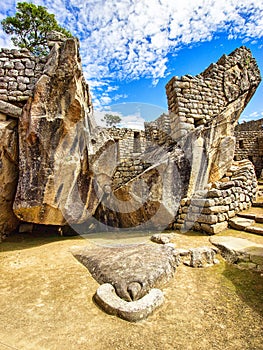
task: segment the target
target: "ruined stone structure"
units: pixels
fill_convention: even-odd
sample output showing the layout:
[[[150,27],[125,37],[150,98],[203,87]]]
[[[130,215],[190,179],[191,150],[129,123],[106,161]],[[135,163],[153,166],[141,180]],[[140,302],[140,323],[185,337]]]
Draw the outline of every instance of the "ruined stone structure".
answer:
[[[134,130],[126,128],[119,128],[113,127],[107,130],[108,134],[112,137],[115,143],[116,150],[117,156],[117,162],[115,171],[112,180],[112,186],[114,190],[119,187],[135,177],[148,167],[147,163],[141,159],[141,155],[145,152],[146,146],[145,132],[141,130]]]
[[[236,142],[235,153],[235,160],[249,159],[254,165],[257,177],[260,177],[263,167],[263,119],[243,123],[236,126],[235,131]]]
[[[187,230],[192,229],[206,232],[210,234],[216,234],[228,228],[228,220],[234,217],[238,212],[250,208],[257,192],[257,183],[254,168],[250,161],[246,160],[238,162],[233,162],[231,166],[226,173],[223,178],[218,181],[214,182],[211,189],[197,192],[190,198],[186,198],[181,201],[181,206],[179,210],[179,214],[173,227],[177,229]]]
[[[256,181],[254,169],[251,163],[246,161],[233,163],[235,148],[234,128],[242,111],[252,96],[260,80],[260,74],[257,66],[248,49],[241,47],[228,56],[222,56],[216,64],[212,64],[202,73],[196,77],[186,76],[174,78],[166,85],[169,109],[171,117],[171,131],[173,138],[184,148],[190,135],[199,129],[199,138],[192,141],[197,142],[192,154],[192,172],[189,184],[187,197],[181,201],[181,205],[174,228],[187,229],[192,228],[213,234],[221,231],[226,228],[228,220],[238,212],[251,206],[256,192]]]
[[[195,77],[187,75],[180,78],[176,77],[172,78],[166,87],[169,111],[169,117],[161,116],[157,121],[146,124],[145,129],[146,138],[149,146],[143,156],[152,165],[114,191],[114,195],[123,202],[114,201],[114,197],[108,195],[105,206],[97,211],[97,218],[101,220],[109,214],[114,215],[114,220],[105,223],[123,228],[133,227],[142,223],[149,227],[161,227],[166,224],[177,229],[187,229],[192,228],[214,234],[227,228],[228,220],[239,212],[250,207],[255,197],[257,183],[253,166],[249,161],[233,162],[235,147],[234,131],[241,113],[252,96],[261,79],[257,65],[248,49],[241,47],[228,56],[222,56],[216,64],[212,64],[202,73]],[[145,202],[137,199],[146,189],[136,183],[140,180],[149,186],[150,200]],[[107,206],[115,209],[115,215],[107,209]],[[128,197],[132,192],[135,198]]]
[[[45,64],[47,59],[46,57],[39,58],[31,55],[29,51],[25,49],[21,50],[10,49],[1,49],[0,54],[0,101],[4,101],[9,102],[17,106],[22,107],[31,95],[36,82],[42,73]]]
[[[145,134],[144,131],[138,130],[134,130],[126,128],[116,128],[114,127],[107,130],[109,134],[114,140],[116,144],[117,148],[118,157],[118,161],[122,162],[130,158],[135,158],[145,152],[146,146]]]
[[[44,59],[39,59],[32,56],[25,50],[2,50],[0,55],[1,71],[1,87],[0,104],[1,120],[0,125],[2,138],[0,154],[1,160],[0,177],[2,178],[1,185],[1,207],[0,226],[1,237],[15,229],[19,221],[40,224],[63,225],[68,221],[79,223],[91,216],[100,200],[104,183],[112,177],[116,162],[104,155],[105,144],[115,144],[110,136],[103,130],[95,130],[96,126],[92,116],[92,105],[87,86],[82,73],[82,69],[79,53],[79,44],[77,39],[69,39],[58,43],[54,42],[49,56]],[[97,144],[92,143],[93,139],[97,139]],[[115,159],[115,151],[110,156]],[[109,168],[104,158],[108,158]],[[88,197],[89,204],[85,204]],[[102,169],[100,162],[104,165]]]
[[[242,47],[237,49],[228,56],[224,55],[220,58],[216,64],[212,63],[205,71],[195,77],[188,75],[181,77],[175,77],[170,80],[166,87],[168,101],[168,105],[170,113],[172,135],[175,140],[185,136],[190,131],[201,125],[205,125],[214,118],[224,111],[225,108],[236,100],[242,97],[247,101],[242,101],[242,103],[248,102],[253,92],[248,93],[250,85],[258,84],[259,71],[255,61],[248,49]]]
[[[171,125],[170,116],[166,114],[163,114],[153,122],[145,122],[145,134],[147,145],[147,147],[151,147],[154,144],[162,145],[168,142],[168,139],[171,134]]]
[[[44,59],[35,58],[24,50],[2,50],[0,54],[0,128],[2,141],[0,151],[1,166],[0,171],[1,184],[0,213],[0,231],[2,236],[16,228],[19,221],[50,225],[69,225],[89,224],[90,218],[95,218],[95,228],[98,223],[107,228],[136,229],[192,228],[212,233],[216,233],[227,227],[228,220],[240,211],[250,206],[256,193],[256,178],[252,164],[246,160],[233,161],[236,142],[234,132],[239,116],[251,98],[260,81],[260,74],[255,61],[248,49],[241,47],[228,56],[224,55],[197,77],[188,76],[172,78],[166,87],[168,101],[169,115],[162,114],[156,121],[145,124],[145,132],[126,129],[105,129],[97,127],[93,118],[90,94],[82,72],[78,39],[61,39],[57,42],[53,39],[51,53]],[[236,147],[236,157],[244,158]],[[236,133],[245,132],[237,127]],[[259,155],[253,153],[254,161]],[[241,133],[238,142],[241,147]]]

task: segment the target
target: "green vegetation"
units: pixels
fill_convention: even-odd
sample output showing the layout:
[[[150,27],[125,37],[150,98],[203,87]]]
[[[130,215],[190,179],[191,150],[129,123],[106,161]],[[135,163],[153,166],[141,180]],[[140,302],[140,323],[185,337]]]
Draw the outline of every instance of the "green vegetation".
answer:
[[[121,122],[121,118],[117,115],[105,114],[103,118],[102,117],[101,121],[106,122],[106,126],[109,127],[115,126],[119,123]]]
[[[17,5],[17,11],[14,17],[8,17],[1,21],[2,27],[7,34],[14,35],[11,39],[15,46],[28,49],[32,53],[37,56],[42,55],[46,55],[49,51],[47,43],[47,35],[52,31],[56,31],[63,34],[67,37],[71,37],[72,36],[70,32],[60,26],[57,22],[54,14],[49,14],[44,6],[38,6],[31,3],[19,2]]]

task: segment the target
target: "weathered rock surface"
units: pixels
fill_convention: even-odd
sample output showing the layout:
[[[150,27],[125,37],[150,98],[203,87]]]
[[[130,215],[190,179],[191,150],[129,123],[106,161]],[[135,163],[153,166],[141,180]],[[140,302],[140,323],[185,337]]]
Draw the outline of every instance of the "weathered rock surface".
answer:
[[[151,241],[159,244],[169,244],[173,236],[172,234],[155,234],[151,236]]]
[[[263,215],[258,213],[255,214],[255,213],[244,212],[242,213],[237,214],[238,217],[246,218],[247,219],[251,219],[258,223],[263,223]]]
[[[180,78],[175,77],[166,85],[167,92],[170,122],[171,122],[170,134],[159,142],[154,139],[156,133],[147,133],[152,146],[140,157],[152,165],[120,187],[106,196],[98,208],[95,215],[97,220],[113,227],[145,229],[163,229],[171,225],[177,213],[182,198],[194,199],[199,191],[203,191],[204,199],[208,190],[217,182],[224,178],[224,182],[230,182],[219,188],[224,191],[223,197],[230,196],[222,205],[226,208],[225,212],[191,214],[192,218],[187,219],[187,229],[192,228],[198,218],[196,229],[203,230],[211,234],[217,233],[226,228],[228,219],[234,216],[237,212],[247,208],[252,200],[246,196],[241,200],[242,207],[235,203],[234,192],[230,194],[230,188],[243,187],[236,181],[247,181],[251,189],[251,197],[255,195],[254,189],[256,181],[255,172],[251,172],[252,164],[240,164],[239,175],[232,177],[233,182],[228,181],[226,174],[233,165],[235,146],[234,130],[240,115],[253,95],[261,80],[259,69],[250,51],[243,46],[227,56],[222,56],[217,63],[213,64],[198,76],[192,77],[187,75]],[[185,221],[186,211],[181,216],[177,222],[181,228]],[[146,125],[150,131],[152,125]],[[213,207],[220,203],[214,203]]]
[[[94,298],[97,304],[106,312],[112,315],[114,315],[131,322],[134,322],[142,320],[148,317],[157,307],[161,306],[164,301],[164,297],[162,292],[158,289],[154,288],[150,290],[150,292],[138,300],[128,302],[124,300],[117,296],[114,288],[111,284],[105,283],[100,286],[97,290]]]
[[[233,162],[235,145],[234,130],[240,115],[254,93],[261,79],[259,69],[250,51],[243,46],[227,56],[222,56],[217,63],[210,66],[202,73],[194,77],[188,75],[172,78],[166,87],[168,100],[169,114],[161,116],[157,121],[147,124],[146,139],[135,131],[127,134],[133,135],[126,150],[119,144],[120,134],[116,130],[109,132],[97,127],[93,119],[91,99],[82,71],[77,39],[58,37],[52,33],[50,43],[53,47],[48,57],[42,59],[32,57],[29,52],[14,50],[1,51],[1,69],[0,120],[19,118],[19,179],[13,209],[18,218],[26,222],[51,225],[76,225],[85,223],[93,217],[87,228],[107,229],[111,227],[132,230],[175,228],[202,230],[212,235],[226,229],[228,221],[240,211],[249,208],[256,192],[256,179],[252,164],[246,161]],[[117,176],[115,171],[120,153],[127,158],[136,153],[139,159],[135,159]],[[196,200],[202,202],[204,206],[195,204]],[[141,147],[137,146],[141,136]]]
[[[0,112],[5,115],[8,116],[10,116],[14,118],[19,118],[21,116],[22,112],[22,108],[16,106],[12,104],[5,101],[0,100]]]
[[[230,227],[231,227],[238,230],[245,230],[247,226],[248,227],[252,226],[255,222],[255,220],[246,218],[238,217],[234,217],[229,221]]]
[[[115,289],[117,295],[121,298],[127,301],[134,301],[143,297],[153,288],[162,286],[172,278],[175,272],[178,261],[173,249],[164,245],[142,244],[138,245],[132,245],[109,247],[75,248],[72,251],[73,255],[88,269],[91,274],[100,284],[107,283],[111,284]]]
[[[16,229],[19,222],[13,212],[12,207],[16,189],[18,176],[18,155],[17,132],[17,122],[13,120],[7,121],[0,121],[0,137],[1,141],[0,148],[0,241],[7,234]]]
[[[95,214],[98,221],[110,226],[131,229],[135,228],[140,230],[149,229],[154,229],[163,230],[173,221],[179,207],[180,200],[186,193],[189,179],[190,167],[189,162],[185,158],[182,151],[178,147],[171,148],[167,146],[158,147],[150,149],[141,157],[151,165],[139,175],[114,191],[110,191],[102,200]]]
[[[255,271],[263,271],[263,245],[255,243],[249,240],[235,237],[227,236],[216,236],[210,238],[210,242],[219,248],[222,256],[229,262],[236,265],[237,267],[247,269],[251,269]]]
[[[260,73],[251,53],[248,49],[241,47],[228,56],[223,56],[217,63],[212,65],[200,75],[197,80],[197,86],[199,81],[201,89],[203,89],[204,83],[213,85],[210,90],[211,97],[218,94],[217,99],[222,93],[221,104],[218,100],[218,108],[211,119],[211,115],[204,120],[203,125],[195,126],[194,130],[189,132],[186,136],[180,139],[180,144],[188,149],[188,154],[192,156],[192,164],[193,164],[188,191],[188,196],[192,195],[195,190],[204,189],[207,184],[220,180],[231,166],[234,157],[235,145],[234,129],[237,124],[240,115],[255,92],[261,80]],[[234,75],[232,89],[230,88],[231,82],[229,77]],[[212,78],[216,78],[214,84],[212,84]],[[235,81],[239,81],[240,85],[236,85]],[[208,99],[209,93],[206,96]]]
[[[187,254],[184,253],[182,256],[184,257],[182,259],[184,264],[195,268],[201,268],[213,266],[213,265],[218,263],[220,262],[216,259],[216,255],[219,251],[215,248],[207,247],[200,247],[196,248],[190,248]]]
[[[102,190],[94,180],[95,175],[100,186],[103,181],[103,175],[99,179],[100,174],[111,175],[102,166],[100,172],[97,168],[97,163],[103,159],[104,148],[99,150],[100,154],[99,161],[94,150],[94,146],[91,141],[96,136],[95,125],[91,115],[92,108],[89,93],[83,76],[77,39],[71,38],[61,42],[61,46],[55,44],[50,54],[42,74],[36,83],[33,95],[28,101],[19,120],[19,179],[14,206],[14,212],[23,221],[43,224],[62,225],[66,223],[81,223],[93,214],[99,201]],[[93,155],[93,166],[88,160]],[[111,157],[114,158],[114,151]]]

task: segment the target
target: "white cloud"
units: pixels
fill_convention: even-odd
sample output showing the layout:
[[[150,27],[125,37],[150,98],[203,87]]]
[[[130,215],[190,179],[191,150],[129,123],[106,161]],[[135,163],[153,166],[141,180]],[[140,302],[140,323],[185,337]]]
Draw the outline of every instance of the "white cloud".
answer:
[[[129,96],[126,94],[117,94],[113,96],[112,99],[114,101],[118,101],[120,99],[125,99]]]
[[[7,0],[1,2],[0,11],[0,22],[8,16],[13,15],[15,12],[16,3],[15,0]],[[3,48],[14,48],[14,46],[12,42],[10,37],[6,35],[6,34],[3,30],[2,26],[0,24],[0,47]]]
[[[144,124],[145,120],[140,116],[136,115],[132,115],[128,116],[122,117],[122,120],[120,124],[120,127],[140,130],[144,130]]]
[[[257,120],[263,118],[263,111],[256,111],[252,113],[251,113],[248,115],[242,114],[239,120],[240,123],[245,122],[247,122],[253,120]]]
[[[107,91],[108,87],[102,84],[96,86],[101,80],[106,79],[109,87],[111,79],[137,79],[141,77],[152,78],[155,83],[162,77],[167,76],[167,54],[172,51],[177,52],[182,46],[197,42],[211,40],[218,30],[225,31],[231,37],[238,37],[244,40],[254,41],[263,37],[263,0],[194,0],[175,1],[167,0],[91,0],[87,1],[71,0],[31,0],[34,4],[47,6],[49,12],[54,13],[59,23],[81,39],[81,54],[86,78],[91,84],[92,90],[102,92],[100,103],[109,103],[112,91]],[[1,6],[0,15],[6,14],[15,4],[15,0],[6,0]],[[0,43],[9,44],[0,32]]]

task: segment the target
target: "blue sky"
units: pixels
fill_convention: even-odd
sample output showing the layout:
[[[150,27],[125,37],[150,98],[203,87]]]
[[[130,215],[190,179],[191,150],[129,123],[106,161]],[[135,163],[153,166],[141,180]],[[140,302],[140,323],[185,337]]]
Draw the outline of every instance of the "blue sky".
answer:
[[[121,125],[141,129],[144,120],[151,121],[167,109],[165,86],[172,76],[188,74],[196,75],[203,71],[209,64],[218,60],[224,53],[228,54],[241,45],[245,45],[250,48],[259,65],[261,72],[263,72],[263,0],[186,0],[95,0],[32,0],[33,4],[46,6],[50,13],[54,13],[58,22],[80,39],[81,55],[85,77],[90,86],[95,112],[98,123],[105,112],[119,113],[123,117]],[[262,83],[239,121],[263,118],[263,85]],[[0,4],[0,20],[15,13],[16,1],[6,0]],[[10,39],[0,28],[0,47],[11,47]]]

